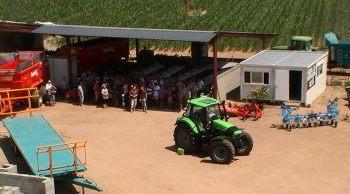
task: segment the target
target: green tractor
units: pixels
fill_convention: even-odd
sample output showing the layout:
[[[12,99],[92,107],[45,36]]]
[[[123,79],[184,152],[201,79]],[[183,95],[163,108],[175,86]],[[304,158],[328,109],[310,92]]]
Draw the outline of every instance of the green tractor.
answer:
[[[253,147],[253,142],[252,138],[248,133],[228,122],[227,123],[228,118],[224,106],[218,100],[204,96],[187,101],[187,108],[182,117],[178,118],[175,125],[174,135],[175,147],[184,149],[185,153],[195,153],[201,150],[208,150],[210,158],[215,162],[221,164],[230,164],[235,155],[249,155]]]
[[[301,50],[308,51],[315,51],[319,50],[315,47],[313,47],[313,39],[312,37],[304,36],[293,36],[291,39],[291,45],[289,46],[276,46],[272,47],[272,50],[294,50],[303,51]]]

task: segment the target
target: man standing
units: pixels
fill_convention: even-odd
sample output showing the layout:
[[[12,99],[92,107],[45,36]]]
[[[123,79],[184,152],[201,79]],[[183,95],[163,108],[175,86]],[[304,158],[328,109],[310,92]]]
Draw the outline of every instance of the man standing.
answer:
[[[138,93],[137,87],[136,85],[132,85],[131,87],[130,94],[130,109],[131,113],[136,110],[137,101]]]
[[[81,106],[83,106],[84,98],[84,93],[82,85],[82,84],[81,80],[78,85],[78,94],[80,105]]]
[[[46,87],[46,91],[47,97],[50,99],[47,99],[50,105],[50,106],[54,106],[55,104],[55,96],[57,89],[52,83],[51,80],[48,80],[48,81],[45,87]]]
[[[127,100],[127,96],[129,92],[129,88],[127,83],[124,83],[123,87],[122,88],[123,93],[122,94],[122,104],[123,108],[125,108]]]
[[[100,94],[99,81],[95,79],[93,87],[94,95],[96,106],[98,105],[99,98]]]
[[[147,102],[146,104],[147,100],[147,92],[144,86],[142,85],[140,89],[139,95],[142,107],[144,112],[147,112]]]

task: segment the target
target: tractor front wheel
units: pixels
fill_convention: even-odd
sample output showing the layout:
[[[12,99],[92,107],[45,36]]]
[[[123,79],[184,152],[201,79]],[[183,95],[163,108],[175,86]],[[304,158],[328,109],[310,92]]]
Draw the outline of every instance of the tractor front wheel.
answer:
[[[232,160],[235,155],[235,150],[233,144],[229,141],[225,139],[221,140],[220,140],[212,142],[209,148],[209,154],[211,159],[216,163],[223,164],[227,164],[231,163]]]
[[[253,140],[251,136],[247,132],[243,131],[241,137],[237,139],[236,143],[235,144],[236,155],[240,156],[244,156],[249,155],[252,150],[253,146]]]
[[[181,148],[185,150],[185,153],[193,153],[197,151],[198,149],[198,139],[190,128],[186,125],[177,125],[174,131],[174,137],[175,145],[177,148]]]

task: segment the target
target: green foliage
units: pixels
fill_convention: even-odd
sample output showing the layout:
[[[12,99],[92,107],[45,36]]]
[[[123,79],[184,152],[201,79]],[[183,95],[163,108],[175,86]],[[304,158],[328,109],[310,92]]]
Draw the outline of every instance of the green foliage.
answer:
[[[59,47],[66,44],[65,38],[60,36],[57,36],[53,38],[48,40],[48,44],[49,43],[54,46],[57,47]]]
[[[188,0],[192,10],[206,9],[207,14],[198,16],[198,12],[193,13],[195,17],[185,16],[183,1],[165,0],[44,0],[0,0],[3,9],[0,13],[0,20],[8,20],[32,23],[36,21],[50,21],[54,23],[61,24],[125,27],[204,30],[211,30],[253,32],[277,32],[279,36],[268,43],[269,46],[278,45],[288,45],[290,37],[294,35],[314,36],[316,47],[324,47],[323,34],[329,31],[333,31],[343,39],[350,39],[350,13],[348,9],[350,5],[350,1],[346,0],[273,0],[214,0]],[[261,48],[261,41],[252,39],[234,38],[225,41],[220,41],[219,49],[257,50]],[[161,48],[183,49],[187,45],[180,42],[171,42],[151,41],[146,43]]]
[[[345,82],[345,87],[349,88],[350,90],[350,81],[346,81],[348,82]]]
[[[262,87],[257,87],[251,90],[252,99],[257,102],[259,103],[266,99],[270,94],[269,89],[269,87],[265,86],[260,86]]]

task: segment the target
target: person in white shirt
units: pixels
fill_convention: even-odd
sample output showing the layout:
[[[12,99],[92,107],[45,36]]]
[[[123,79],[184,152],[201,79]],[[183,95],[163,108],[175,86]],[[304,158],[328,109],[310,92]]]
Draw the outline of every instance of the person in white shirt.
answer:
[[[45,86],[47,97],[49,98],[47,102],[49,102],[51,106],[54,106],[55,102],[55,96],[57,89],[52,83],[51,80],[48,80],[47,84]]]
[[[79,82],[78,87],[78,94],[80,105],[81,106],[83,106],[84,98],[84,93],[82,85],[82,82]]]
[[[109,93],[107,87],[104,85],[102,85],[101,93],[102,95],[103,104],[103,108],[106,108],[107,107],[107,103],[109,98]]]
[[[153,92],[153,97],[156,103],[157,103],[159,99],[159,95],[160,87],[157,83],[154,83]]]
[[[122,94],[122,106],[125,107],[126,105],[127,100],[128,96],[127,96],[129,92],[129,87],[127,83],[124,83],[123,87],[122,88],[123,93]]]

